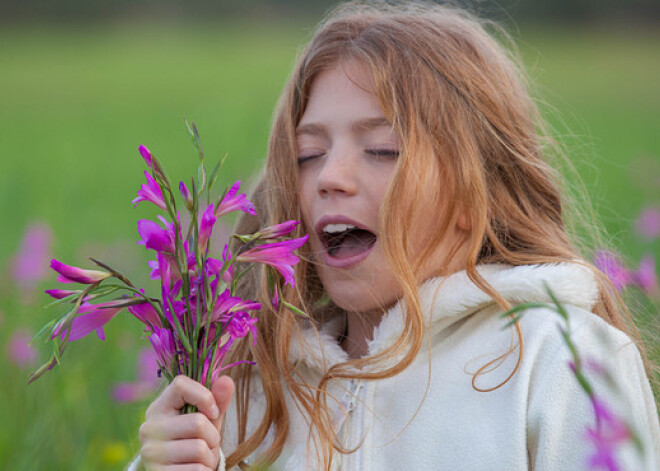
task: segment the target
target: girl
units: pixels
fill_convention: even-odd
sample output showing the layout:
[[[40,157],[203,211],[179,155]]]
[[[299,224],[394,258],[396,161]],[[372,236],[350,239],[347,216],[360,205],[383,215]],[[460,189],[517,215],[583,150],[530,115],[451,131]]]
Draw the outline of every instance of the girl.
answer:
[[[571,357],[559,331],[559,316],[549,308],[531,309],[509,329],[500,314],[520,302],[550,302],[547,285],[569,312],[572,336],[582,355],[607,364],[614,376],[616,389],[599,376],[593,378],[596,396],[631,420],[644,445],[642,455],[627,444],[617,455],[626,470],[657,470],[660,436],[656,407],[640,352],[628,335],[629,326],[610,283],[580,256],[567,234],[557,176],[547,162],[548,151],[539,116],[515,60],[486,32],[482,23],[462,11],[429,4],[350,4],[338,8],[322,23],[301,56],[282,95],[275,115],[265,172],[253,196],[261,219],[245,216],[236,232],[243,233],[289,219],[302,219],[301,233],[311,234],[303,261],[297,267],[297,289],[286,288],[280,294],[312,315],[308,321],[282,309],[260,312],[256,347],[249,339],[234,354],[257,364],[235,367],[208,390],[186,377],[177,377],[150,406],[140,431],[142,464],[153,470],[229,469],[265,464],[277,469],[582,470],[595,445],[584,434],[595,423],[594,409],[567,364]],[[263,276],[257,275],[242,286],[245,295],[270,307]],[[178,415],[185,402],[198,406],[199,414]],[[594,460],[608,458],[602,447]],[[610,423],[599,408],[600,420]]]

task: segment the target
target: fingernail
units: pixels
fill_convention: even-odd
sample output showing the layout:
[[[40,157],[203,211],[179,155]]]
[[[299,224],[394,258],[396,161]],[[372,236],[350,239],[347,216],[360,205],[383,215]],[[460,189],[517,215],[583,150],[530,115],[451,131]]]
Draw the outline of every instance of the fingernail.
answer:
[[[218,408],[214,403],[211,408],[211,412],[210,410],[213,419],[217,419],[219,417],[220,413]]]

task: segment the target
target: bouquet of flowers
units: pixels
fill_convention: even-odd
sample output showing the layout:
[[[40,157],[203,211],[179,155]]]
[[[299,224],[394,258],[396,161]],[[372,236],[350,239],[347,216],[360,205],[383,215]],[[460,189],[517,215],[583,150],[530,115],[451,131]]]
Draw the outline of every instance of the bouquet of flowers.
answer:
[[[155,351],[161,373],[171,382],[177,374],[184,374],[209,387],[222,371],[236,364],[226,364],[225,359],[235,340],[247,336],[251,331],[256,343],[256,318],[249,313],[261,309],[261,304],[235,295],[238,280],[257,264],[266,264],[272,303],[275,307],[280,303],[301,316],[305,313],[280,298],[281,282],[294,286],[293,266],[300,260],[293,252],[306,242],[307,237],[287,238],[300,222],[292,220],[263,229],[253,234],[231,236],[241,242],[232,254],[227,244],[219,258],[214,258],[209,251],[211,234],[219,218],[236,210],[255,216],[255,207],[244,194],[239,194],[240,181],[225,189],[221,196],[213,200],[212,191],[224,158],[207,177],[204,154],[197,129],[185,122],[200,159],[197,182],[192,177],[190,187],[180,181],[178,191],[191,220],[184,228],[170,180],[159,160],[143,145],[138,148],[149,169],[144,172],[146,180],[131,203],[150,202],[167,215],[158,215],[161,224],[151,220],[139,220],[137,226],[141,245],[155,253],[156,260],[149,262],[151,279],[161,280],[160,298],[150,297],[127,277],[107,264],[92,258],[98,269],[89,270],[67,265],[55,259],[51,260],[51,268],[59,274],[57,282],[85,284],[81,289],[53,289],[45,291],[56,300],[50,305],[73,305],[66,313],[48,322],[34,338],[49,335],[55,350],[50,360],[30,376],[30,383],[58,364],[68,344],[94,331],[103,339],[103,326],[124,309],[145,324],[145,332]]]

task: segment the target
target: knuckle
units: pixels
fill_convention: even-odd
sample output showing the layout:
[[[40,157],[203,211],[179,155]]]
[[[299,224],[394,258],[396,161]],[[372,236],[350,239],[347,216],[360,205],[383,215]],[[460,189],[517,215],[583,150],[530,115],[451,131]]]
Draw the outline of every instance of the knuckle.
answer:
[[[215,427],[213,427],[209,438],[211,442],[211,448],[215,449],[216,451],[220,446],[221,442],[221,438],[219,433]]]
[[[177,391],[182,391],[186,383],[185,378],[183,375],[179,375],[175,377],[170,385],[170,387]]]
[[[191,423],[192,430],[195,434],[200,435],[204,431],[206,424],[206,419],[204,415],[199,413],[194,413],[196,414],[192,414],[190,419]]]
[[[141,447],[140,454],[142,458],[146,464],[150,463],[153,459],[154,453],[154,449],[152,445],[148,443],[146,444],[145,444]]]
[[[148,439],[149,433],[147,422],[143,422],[145,423],[142,423],[140,427],[139,426],[138,434],[140,441],[143,443]]]
[[[195,439],[191,445],[194,456],[201,461],[201,460],[207,456],[208,447],[204,441],[200,439]]]

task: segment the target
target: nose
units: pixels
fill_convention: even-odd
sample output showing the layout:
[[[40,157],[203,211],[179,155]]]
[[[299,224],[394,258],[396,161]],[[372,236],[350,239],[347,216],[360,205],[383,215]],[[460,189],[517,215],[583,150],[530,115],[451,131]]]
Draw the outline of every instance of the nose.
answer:
[[[335,194],[339,194],[347,196],[357,193],[359,186],[360,173],[358,167],[357,151],[349,146],[333,146],[333,148],[327,152],[321,168],[317,176],[317,190],[321,196],[327,196]]]

